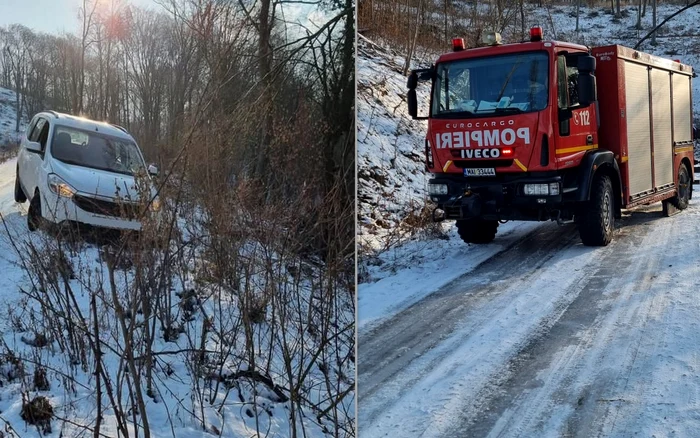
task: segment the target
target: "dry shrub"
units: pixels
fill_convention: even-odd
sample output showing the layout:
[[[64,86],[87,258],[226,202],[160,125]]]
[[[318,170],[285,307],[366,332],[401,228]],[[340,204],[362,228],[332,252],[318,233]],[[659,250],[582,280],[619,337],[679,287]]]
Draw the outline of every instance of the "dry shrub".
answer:
[[[51,433],[51,420],[54,414],[52,405],[46,397],[42,396],[37,396],[29,402],[23,402],[21,413],[21,418],[29,424],[37,426],[46,434]]]
[[[34,371],[33,380],[34,387],[36,391],[48,391],[50,388],[50,383],[47,377],[47,373],[45,368],[41,367],[36,367]]]

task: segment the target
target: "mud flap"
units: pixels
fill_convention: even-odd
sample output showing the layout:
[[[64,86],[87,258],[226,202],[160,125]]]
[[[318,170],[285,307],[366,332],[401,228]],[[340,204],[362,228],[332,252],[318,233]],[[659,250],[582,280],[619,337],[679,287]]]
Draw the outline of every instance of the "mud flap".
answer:
[[[663,216],[665,217],[669,217],[677,214],[681,211],[675,207],[672,203],[667,200],[663,200],[665,201],[662,201],[662,208]]]

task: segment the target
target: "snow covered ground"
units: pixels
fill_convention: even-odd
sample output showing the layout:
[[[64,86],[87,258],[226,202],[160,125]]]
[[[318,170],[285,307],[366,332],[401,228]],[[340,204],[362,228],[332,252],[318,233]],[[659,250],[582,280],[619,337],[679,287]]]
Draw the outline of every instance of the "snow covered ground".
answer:
[[[406,109],[403,57],[384,45],[375,34],[375,41],[358,40],[358,219],[359,223],[358,346],[358,429],[361,437],[400,436],[443,437],[462,436],[696,436],[700,425],[699,404],[700,385],[699,346],[700,309],[695,295],[700,266],[696,256],[700,247],[700,199],[693,199],[689,209],[672,218],[661,218],[661,204],[627,213],[617,228],[613,243],[605,248],[583,248],[575,227],[544,223],[509,223],[502,225],[494,243],[486,246],[463,245],[450,222],[427,232],[411,230],[409,225],[426,201],[427,176],[423,166],[425,122],[410,121]],[[546,38],[574,41],[589,45],[620,44],[632,47],[650,28],[651,11],[642,19],[644,30],[635,30],[636,14],[632,6],[618,23],[600,7],[581,9],[581,31],[575,33],[574,5],[530,9],[527,24],[543,26]],[[641,50],[687,63],[700,70],[700,37],[679,38],[696,33],[700,7],[692,8],[663,26],[657,47],[645,42]],[[700,82],[693,80],[695,118],[700,117]],[[680,5],[659,5],[659,21],[679,9]],[[431,58],[414,61],[413,68],[432,63]]]
[[[700,391],[700,305],[696,297],[700,263],[696,257],[700,246],[700,202],[694,199],[689,210],[671,218],[662,218],[659,206],[633,212],[625,218],[611,245],[605,248],[583,248],[573,227],[547,224],[517,239],[507,249],[487,259],[432,294],[382,321],[360,329],[358,343],[359,434],[364,437],[397,436],[632,436],[693,436],[700,426],[698,395]]]

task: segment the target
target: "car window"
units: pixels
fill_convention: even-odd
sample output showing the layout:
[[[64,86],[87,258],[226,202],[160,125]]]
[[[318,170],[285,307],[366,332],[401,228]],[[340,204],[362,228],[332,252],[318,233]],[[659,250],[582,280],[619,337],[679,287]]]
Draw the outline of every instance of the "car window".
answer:
[[[41,123],[37,123],[37,130],[39,130],[39,126],[41,125],[37,141],[41,144],[41,153],[45,152],[48,136],[50,125],[45,119],[41,119],[40,122],[43,121],[43,126]]]
[[[33,128],[28,138],[31,141],[37,142],[39,140],[39,136],[44,126],[47,122],[47,120],[43,118],[38,118],[36,123]]]
[[[26,138],[29,139],[31,134],[39,119],[40,118],[36,118],[32,120],[26,131]]]
[[[137,146],[132,140],[111,136],[106,134],[61,126],[56,126],[52,138],[51,155],[58,160],[69,164],[131,175],[146,171],[144,163]]]
[[[43,118],[39,118],[36,123],[31,132],[28,138],[31,141],[35,142],[39,142],[41,146],[41,152],[43,153],[45,150],[46,142],[48,135],[49,124],[47,120]]]

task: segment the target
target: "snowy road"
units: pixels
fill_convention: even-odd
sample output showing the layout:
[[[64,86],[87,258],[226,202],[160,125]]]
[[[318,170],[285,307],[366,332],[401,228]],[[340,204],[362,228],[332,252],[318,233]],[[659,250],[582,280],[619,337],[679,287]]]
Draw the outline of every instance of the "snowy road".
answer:
[[[669,436],[695,436],[700,428],[700,304],[698,297],[700,271],[700,203],[696,198],[688,210],[672,218],[662,218],[660,204],[626,214],[612,244],[604,248],[583,248],[574,227],[544,224],[472,270],[404,310],[359,332],[358,406],[360,436],[445,437],[484,436]]]
[[[20,207],[14,200],[14,190],[15,178],[16,158],[14,158],[1,163],[0,164],[0,213],[6,215],[18,211]]]

